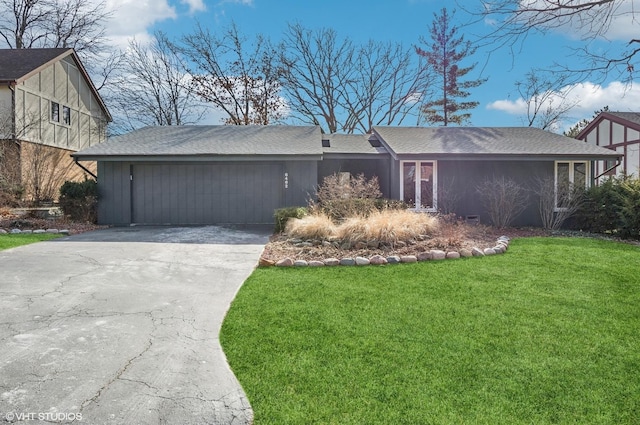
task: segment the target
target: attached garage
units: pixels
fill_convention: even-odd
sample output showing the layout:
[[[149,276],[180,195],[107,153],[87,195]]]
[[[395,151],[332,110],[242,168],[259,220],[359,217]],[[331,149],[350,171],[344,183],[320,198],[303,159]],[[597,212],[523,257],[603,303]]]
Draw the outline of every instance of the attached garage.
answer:
[[[239,163],[235,164],[217,163],[183,164],[138,164],[132,166],[132,222],[139,224],[197,224],[220,223],[265,223],[273,221],[273,211],[283,205],[284,191],[283,179],[284,169],[283,164],[257,163]]]
[[[273,223],[274,210],[281,207],[305,204],[317,181],[317,163],[322,157],[320,127],[252,126],[241,127],[225,126],[184,126],[180,127],[148,127],[116,138],[73,155],[77,161],[97,161],[100,199],[98,215],[99,223],[120,225],[135,224],[159,225],[164,224],[179,225]]]

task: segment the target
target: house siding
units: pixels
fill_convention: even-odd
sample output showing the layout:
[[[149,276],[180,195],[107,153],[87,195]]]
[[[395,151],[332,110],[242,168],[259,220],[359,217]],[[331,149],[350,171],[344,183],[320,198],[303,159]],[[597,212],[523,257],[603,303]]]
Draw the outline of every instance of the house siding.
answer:
[[[438,201],[441,206],[450,201],[451,204],[452,199],[446,199],[449,193],[455,193],[455,201],[452,206],[456,214],[461,217],[478,216],[482,224],[490,224],[488,212],[483,205],[483,195],[477,191],[477,186],[488,179],[500,178],[504,177],[513,180],[527,190],[532,187],[536,176],[554,178],[554,161],[460,161],[438,160]],[[514,220],[513,225],[518,226],[541,226],[541,221],[538,210],[538,201],[535,195],[529,191],[529,200],[527,208]]]
[[[100,198],[98,220],[100,224],[126,225],[131,223],[148,224],[205,224],[228,223],[272,223],[274,209],[288,206],[305,205],[316,181],[317,165],[315,161],[194,162],[117,162],[98,161],[98,185]]]
[[[106,138],[106,124],[107,118],[103,112],[98,101],[93,94],[88,83],[71,58],[68,57],[45,68],[15,86],[15,92],[17,137],[22,140],[75,151],[103,142]],[[54,123],[51,119],[51,101],[60,104],[60,121]],[[63,121],[63,106],[71,109],[71,123],[67,126]]]

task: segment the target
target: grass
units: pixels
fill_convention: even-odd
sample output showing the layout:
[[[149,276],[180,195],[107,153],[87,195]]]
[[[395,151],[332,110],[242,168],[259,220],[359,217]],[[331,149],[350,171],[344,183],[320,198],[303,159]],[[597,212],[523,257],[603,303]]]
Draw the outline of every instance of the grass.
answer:
[[[54,239],[63,236],[59,234],[45,233],[42,234],[6,234],[0,235],[0,250],[3,250],[33,243]]]
[[[254,409],[256,425],[273,424],[640,424],[640,248],[606,241],[572,238],[530,238],[515,240],[505,256],[363,268],[349,267],[310,269],[261,268],[255,271],[240,291],[223,324],[221,339],[224,350]]]

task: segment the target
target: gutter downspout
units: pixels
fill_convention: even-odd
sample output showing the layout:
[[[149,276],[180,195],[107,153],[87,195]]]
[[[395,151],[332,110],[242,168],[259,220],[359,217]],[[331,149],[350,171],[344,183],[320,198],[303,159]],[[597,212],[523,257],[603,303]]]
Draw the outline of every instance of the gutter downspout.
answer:
[[[97,181],[98,178],[97,175],[92,172],[84,166],[81,164],[80,164],[78,159],[74,157],[73,156],[74,162],[74,163],[87,173],[93,177]]]
[[[17,143],[16,124],[16,106],[15,87],[15,83],[10,81],[7,85],[11,93],[11,138],[15,145]]]
[[[594,181],[595,181],[606,174],[614,169],[621,164],[621,159],[619,158],[617,158],[615,164],[604,171],[598,175],[594,177]]]

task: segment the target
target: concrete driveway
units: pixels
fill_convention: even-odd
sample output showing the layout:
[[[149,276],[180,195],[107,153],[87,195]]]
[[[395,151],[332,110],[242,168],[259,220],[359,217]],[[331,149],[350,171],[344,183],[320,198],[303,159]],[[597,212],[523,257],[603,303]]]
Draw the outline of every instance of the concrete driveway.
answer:
[[[252,422],[253,415],[243,390],[229,368],[218,339],[222,320],[240,286],[256,265],[270,230],[265,228],[235,229],[216,227],[194,228],[162,228],[133,227],[102,230],[0,252],[0,423],[26,420],[30,423],[73,422],[95,424],[244,424]]]

